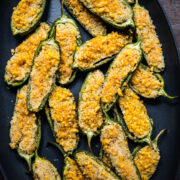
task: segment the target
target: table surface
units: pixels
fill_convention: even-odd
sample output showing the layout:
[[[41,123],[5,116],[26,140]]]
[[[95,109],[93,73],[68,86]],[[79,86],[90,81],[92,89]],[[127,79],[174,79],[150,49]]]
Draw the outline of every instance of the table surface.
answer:
[[[160,0],[161,3],[167,15],[171,25],[173,32],[174,33],[178,48],[180,54],[180,0]]]

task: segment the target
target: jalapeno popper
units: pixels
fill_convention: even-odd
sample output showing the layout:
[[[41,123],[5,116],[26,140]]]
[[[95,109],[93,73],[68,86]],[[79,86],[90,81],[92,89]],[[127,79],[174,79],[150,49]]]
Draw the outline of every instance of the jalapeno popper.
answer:
[[[78,131],[79,133],[78,126],[78,122],[76,116],[76,105],[74,97],[70,90],[64,88],[58,87],[56,87],[52,92],[48,100],[48,104],[45,110],[46,110],[46,114],[51,128],[57,143],[59,144],[61,148],[63,153],[67,155],[71,154],[76,148],[79,140]]]
[[[12,49],[13,55],[7,63],[5,71],[5,81],[8,85],[13,86],[19,86],[23,84],[29,77],[29,76],[33,62],[33,58],[36,50],[40,42],[48,37],[48,32],[50,31],[50,27],[49,25],[45,23],[41,23],[40,25],[34,33],[30,35],[27,39],[18,46],[15,51],[13,50]]]
[[[59,69],[57,75],[57,80],[59,84],[64,85],[65,85],[73,81],[76,75],[76,69],[75,72],[72,68],[73,61],[73,57],[77,46],[79,46],[81,43],[81,37],[80,32],[74,20],[68,17],[64,14],[63,5],[63,0],[62,0],[61,7],[61,18],[58,18],[54,23],[50,33],[50,37],[55,37],[55,39],[59,44],[59,45],[61,48],[61,57]]]
[[[26,106],[27,85],[22,87],[22,88],[18,90],[16,100],[13,116],[10,125],[11,123],[10,132],[10,147],[13,149],[17,149],[18,154],[27,161],[29,168],[30,171],[31,169],[31,160],[34,155],[35,151],[38,149],[40,141],[41,135],[41,124],[40,120],[35,113],[33,113],[29,112]]]
[[[156,98],[160,96],[163,96],[171,99],[175,98],[168,95],[164,89],[164,81],[161,75],[157,73],[152,72],[150,68],[149,67],[142,64],[140,64],[140,65],[133,75],[131,80],[130,83],[131,88],[138,94],[146,98]]]
[[[61,178],[57,170],[51,162],[44,158],[40,158],[37,154],[36,152],[35,161],[36,162],[34,162],[32,167],[33,171],[33,176],[34,180],[61,180]]]
[[[82,132],[87,136],[89,147],[91,151],[91,140],[93,136],[95,136],[100,133],[100,129],[103,123],[103,113],[101,109],[100,100],[101,92],[103,85],[104,80],[104,76],[102,72],[100,70],[96,70],[96,71],[89,73],[83,85],[79,94],[78,114],[78,120],[79,126]]]
[[[142,47],[144,55],[145,58],[149,66],[151,66],[154,71],[157,72],[163,71],[165,67],[164,58],[162,51],[162,46],[157,35],[155,30],[155,26],[154,26],[151,18],[148,11],[143,7],[138,4],[138,0],[136,0],[136,3],[133,9],[134,11],[134,19],[136,27],[137,38],[142,40]]]
[[[40,44],[35,54],[31,74],[30,72],[30,77],[28,85],[27,102],[27,106],[30,111],[35,112],[41,111],[46,102],[51,91],[53,90],[55,83],[56,76],[55,76],[59,66],[60,58],[60,51],[58,43],[52,38],[50,38],[40,43]]]
[[[121,111],[121,115],[119,114],[118,113],[117,108],[116,110],[117,116],[122,116],[120,117],[119,118],[119,122],[120,121],[126,134],[128,137],[136,142],[146,142],[150,144],[151,143],[152,125],[152,121],[149,117],[147,113],[147,110],[143,103],[135,92],[133,91],[128,87],[127,87],[124,92],[123,96],[118,98],[118,104]]]
[[[87,152],[80,151],[80,152],[75,153],[75,159],[82,172],[85,177],[86,178],[92,180],[119,180],[119,178],[116,174],[112,172],[110,168],[105,165],[100,159]]]
[[[105,154],[102,147],[100,149],[99,157],[106,165],[112,169],[113,169],[111,162],[108,157],[107,154]]]
[[[119,52],[124,45],[132,41],[131,37],[130,37],[126,35],[118,34],[117,32],[113,32],[105,36],[99,36],[87,41],[79,47],[77,49],[74,58],[74,62],[73,67],[76,68],[80,69],[82,71],[86,70],[90,70],[102,65],[113,59],[115,55]]]
[[[140,40],[136,43],[128,44],[121,50],[112,63],[109,68],[106,75],[104,84],[102,92],[102,96],[101,98],[103,109],[106,111],[110,110],[110,109],[116,101],[118,96],[122,96],[123,95],[123,91],[127,85],[133,73],[137,68],[142,58],[142,51],[140,45]]]
[[[106,35],[107,30],[105,25],[101,19],[91,13],[80,1],[81,0],[64,0],[64,3],[68,10],[79,22],[92,36],[101,36]]]
[[[128,146],[128,142],[125,134],[123,130],[123,129],[119,123],[112,120],[108,117],[106,117],[106,125],[102,128],[101,132],[101,136],[100,138],[103,150],[106,154],[110,161],[112,165],[115,169],[117,173],[121,178],[123,180],[139,180],[141,179],[139,173],[131,155],[131,153]]]
[[[14,7],[13,12],[11,19],[11,28],[13,35],[19,34],[21,35],[25,35],[32,31],[38,24],[43,14],[45,8],[46,0],[22,0],[18,3],[17,7]]]
[[[133,19],[133,11],[131,7],[126,1],[122,0],[80,0],[90,11],[98,16],[106,22],[113,26],[117,28],[124,28],[129,26],[134,27],[135,25]]]
[[[134,157],[134,161],[140,173],[142,180],[146,180],[150,179],[155,172],[159,162],[160,158],[160,151],[157,144],[159,138],[162,133],[166,132],[166,130],[162,130],[152,142],[151,147],[150,145],[140,146],[136,147],[133,153]]]

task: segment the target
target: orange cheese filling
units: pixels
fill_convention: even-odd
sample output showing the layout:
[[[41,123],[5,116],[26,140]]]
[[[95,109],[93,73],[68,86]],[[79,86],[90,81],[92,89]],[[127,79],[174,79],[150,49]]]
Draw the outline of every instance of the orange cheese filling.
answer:
[[[13,116],[10,125],[11,123],[10,134],[10,140],[11,138],[10,146],[13,150],[14,149],[17,147],[22,151],[26,153],[27,154],[32,154],[36,149],[36,144],[37,138],[36,140],[37,132],[38,128],[36,122],[37,124],[37,119],[35,113],[30,113],[27,109],[26,104],[27,86],[24,86],[19,90],[17,94],[17,98],[16,102]]]
[[[42,5],[44,0],[21,0],[18,4],[13,10],[14,10],[12,16],[12,25],[17,29],[21,30],[25,30],[30,27],[33,23],[39,19],[39,14],[41,13],[42,9]]]
[[[160,68],[164,68],[164,58],[163,56],[161,44],[155,30],[155,26],[154,26],[148,11],[142,7],[138,6],[134,6],[134,19],[136,26],[136,31],[139,39],[142,39],[142,48],[144,52],[145,57],[147,61],[150,66]]]
[[[134,93],[130,88],[126,88],[124,92],[124,96],[120,97],[118,101],[118,102],[123,114],[123,117],[125,121],[129,131],[133,134],[135,138],[141,138],[145,137],[149,134],[150,128],[150,120],[148,116],[146,108],[143,104],[143,101],[140,100],[139,96]]]
[[[48,35],[49,29],[50,31],[50,26],[45,23],[41,23],[38,29],[31,35],[22,43],[17,47],[15,51],[13,49],[12,52],[14,54],[11,59],[7,62],[5,78],[6,81],[12,82],[19,81],[23,80],[28,73],[30,73],[31,68],[33,61],[34,54],[38,46],[41,41],[46,39]]]
[[[78,123],[76,118],[76,114],[75,110],[76,110],[75,100],[72,93],[67,89],[59,87],[56,87],[52,92],[49,98],[49,100],[50,114],[53,121],[54,126],[54,130],[56,134],[57,137],[56,142],[60,144],[63,148],[65,152],[72,151],[76,148],[79,137],[78,139],[77,133],[79,132],[78,127]]]
[[[79,1],[81,0],[65,0],[65,4],[69,7],[72,14],[76,16],[76,17],[84,27],[90,31],[93,36],[98,36],[105,35],[106,33],[106,28],[103,22],[97,17],[91,13],[90,12],[87,8],[83,6],[83,4]]]
[[[104,151],[108,154],[110,159],[113,166],[116,170],[119,176],[124,180],[138,180],[139,178],[137,174],[136,169],[133,162],[130,151],[129,150],[128,143],[124,133],[122,127],[116,123],[113,124],[107,125],[103,128],[103,129],[101,133],[101,141]]]
[[[67,165],[64,170],[63,174],[66,180],[84,180],[84,178],[76,163],[72,158],[71,160],[68,156],[66,159],[67,163]]]
[[[126,5],[125,4],[123,1],[119,0],[85,0],[85,1],[89,6],[90,9],[97,14],[111,21],[116,21],[118,23],[122,23],[126,21],[130,18],[132,13],[131,12],[130,8]]]
[[[146,96],[152,96],[156,95],[163,86],[163,82],[161,82],[154,76],[152,71],[149,70],[151,69],[145,69],[140,66],[138,68],[133,75],[133,76],[131,80],[131,84],[135,90],[141,94],[142,94]]]
[[[149,146],[144,146],[146,147],[142,148],[139,152],[138,151],[134,160],[137,167],[140,173],[142,180],[148,180],[154,173],[156,169],[158,163],[160,159],[160,155],[159,152],[156,151]]]
[[[119,50],[126,44],[130,41],[128,37],[128,36],[121,35],[116,32],[112,32],[106,36],[99,36],[88,41],[82,46],[78,48],[77,47],[77,51],[75,55],[75,60],[78,66],[82,68],[94,68],[96,63],[105,58],[109,58],[118,53]]]
[[[104,86],[102,92],[102,102],[105,103],[113,103],[116,99],[115,100],[117,92],[121,97],[123,95],[121,89],[123,85],[124,81],[127,77],[129,73],[133,72],[134,69],[138,63],[141,54],[139,50],[130,46],[126,46],[126,47],[122,49],[122,51],[118,54],[113,63],[110,67],[110,69],[108,72],[108,74],[105,80]]]
[[[100,104],[100,100],[101,92],[104,80],[104,76],[101,71],[97,70],[97,71],[92,72],[89,76],[86,82],[86,86],[85,88],[81,90],[81,95],[79,103],[79,124],[80,128],[87,132],[94,132],[96,133],[97,131],[101,126],[103,122],[103,115]]]
[[[55,38],[58,42],[61,48],[61,59],[59,69],[60,76],[59,80],[60,84],[61,84],[67,83],[71,76],[73,71],[72,67],[73,61],[73,57],[75,50],[77,46],[76,39],[77,41],[77,36],[79,36],[79,33],[75,27],[70,23],[65,23],[67,24],[58,24],[56,27],[56,36]]]

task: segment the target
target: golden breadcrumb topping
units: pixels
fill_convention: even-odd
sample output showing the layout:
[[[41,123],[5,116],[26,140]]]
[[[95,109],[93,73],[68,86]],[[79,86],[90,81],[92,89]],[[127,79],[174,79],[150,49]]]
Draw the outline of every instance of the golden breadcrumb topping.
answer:
[[[41,23],[38,29],[31,35],[22,43],[17,47],[15,51],[13,49],[12,52],[14,54],[11,58],[7,63],[6,69],[5,80],[11,82],[22,81],[26,76],[30,72],[33,61],[34,54],[38,46],[41,41],[46,39],[48,35],[49,29],[50,31],[50,27],[49,25],[45,23]]]
[[[59,50],[57,46],[53,44],[44,44],[39,54],[35,59],[34,62],[34,67],[33,65],[32,71],[30,75],[31,90],[30,91],[30,104],[31,106],[35,111],[38,110],[39,106],[40,106],[43,99],[47,94],[50,90],[53,83],[53,78],[59,64],[60,55]]]
[[[17,147],[23,152],[27,154],[31,154],[36,150],[37,138],[36,140],[38,128],[37,125],[37,119],[35,113],[32,113],[27,110],[26,104],[27,86],[23,86],[18,92],[17,94],[16,105],[15,103],[14,113],[10,125],[11,123],[10,134],[10,141],[11,139],[10,146],[13,150],[14,149]]]
[[[84,152],[78,152],[80,153],[76,154],[76,159],[78,164],[82,170],[84,176],[88,178],[88,179],[95,180],[113,180],[117,178],[112,177],[114,176],[109,173],[110,169],[107,167],[101,164],[100,164],[94,159],[92,157],[88,155]]]
[[[138,6],[134,6],[134,19],[136,26],[136,31],[139,39],[142,39],[142,48],[144,52],[145,57],[147,61],[150,66],[160,68],[158,69],[164,68],[165,64],[164,63],[164,59],[161,46],[162,46],[157,35],[155,30],[155,26],[154,26],[148,11],[142,7]]]
[[[139,151],[137,153],[134,160],[137,167],[140,173],[142,180],[148,180],[154,173],[156,169],[158,163],[160,159],[160,155],[158,151],[156,151],[149,146],[146,146]]]
[[[54,126],[54,130],[57,136],[56,141],[58,143],[62,146],[65,152],[72,151],[76,148],[79,137],[78,139],[77,133],[79,132],[78,127],[78,123],[76,117],[76,106],[74,97],[70,90],[60,87],[56,87],[52,92],[49,98],[49,100],[50,114],[53,121]]]
[[[76,28],[70,23],[61,24],[63,23],[56,25],[56,36],[55,38],[58,42],[61,48],[61,59],[59,69],[60,78],[59,79],[59,83],[62,84],[66,83],[71,77],[73,71],[72,67],[73,61],[73,57],[75,50],[77,46],[77,41],[76,43],[77,38],[79,35],[79,33]]]
[[[86,29],[88,29],[93,36],[98,36],[105,35],[106,33],[106,27],[102,21],[97,17],[91,13],[90,12],[80,1],[81,0],[65,0],[65,2],[64,2],[68,8],[69,8],[71,12]]]
[[[115,123],[108,125],[104,126],[104,127],[101,132],[101,141],[104,151],[108,154],[110,159],[113,166],[116,170],[119,176],[124,180],[138,180],[139,178],[137,174],[136,169],[133,162],[130,151],[129,150],[128,143],[122,128],[119,124]]]
[[[99,36],[92,39],[86,42],[85,44],[78,48],[77,49],[75,57],[75,61],[80,68],[93,68],[95,67],[97,62],[99,62],[99,61],[109,57],[109,58],[118,53],[121,48],[130,41],[128,37],[117,33],[118,32],[113,32],[105,36]]]
[[[121,23],[126,22],[130,17],[131,19],[131,9],[123,2],[125,1],[119,0],[84,0],[88,5],[90,9],[98,15],[104,18],[105,18],[110,21],[115,21],[117,23]]]
[[[14,10],[12,16],[12,24],[16,29],[21,30],[27,30],[25,29],[30,28],[31,25],[39,19],[39,14],[41,13],[42,9],[42,5],[44,0],[22,0],[18,3],[17,7],[14,7],[13,10]]]
[[[84,180],[84,178],[82,174],[75,161],[72,159],[68,157],[66,159],[66,166],[64,170],[63,175],[65,178],[65,180]]]
[[[35,161],[34,165],[33,163],[33,178],[36,180],[61,180],[61,178],[57,170],[52,163],[47,160],[43,158],[38,158]]]
[[[141,54],[141,52],[137,49],[130,45],[128,45],[124,48],[122,49],[115,59],[110,67],[110,68],[107,73],[109,73],[108,74],[105,80],[104,86],[102,92],[102,101],[103,103],[107,103],[109,104],[114,102],[116,97],[117,92],[120,95],[118,96],[122,96],[122,91],[121,89],[125,80],[129,74],[133,72],[139,61]]]
[[[152,97],[157,95],[159,91],[163,86],[163,82],[161,82],[154,76],[152,71],[149,71],[151,70],[147,68],[145,69],[142,67],[140,65],[133,75],[132,79],[131,80],[131,84],[134,89],[139,93],[143,95]]]
[[[120,97],[118,101],[118,102],[123,114],[123,117],[125,121],[129,131],[133,134],[135,138],[142,138],[146,137],[149,133],[151,127],[150,120],[148,116],[146,108],[143,103],[144,102],[140,100],[139,96],[134,93],[130,88],[126,88],[124,92],[124,96]]]
[[[82,130],[88,132],[92,132],[96,133],[101,126],[103,122],[103,115],[100,104],[100,100],[101,92],[104,80],[104,76],[102,72],[98,70],[93,72],[88,76],[83,88],[82,89],[80,93],[79,108],[78,112],[79,114],[79,125]]]

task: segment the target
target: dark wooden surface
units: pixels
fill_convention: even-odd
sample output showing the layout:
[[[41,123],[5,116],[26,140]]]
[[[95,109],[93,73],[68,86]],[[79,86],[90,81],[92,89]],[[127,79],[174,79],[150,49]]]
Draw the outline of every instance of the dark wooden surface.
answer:
[[[174,33],[178,48],[180,54],[180,0],[160,0],[161,3],[167,15]]]

